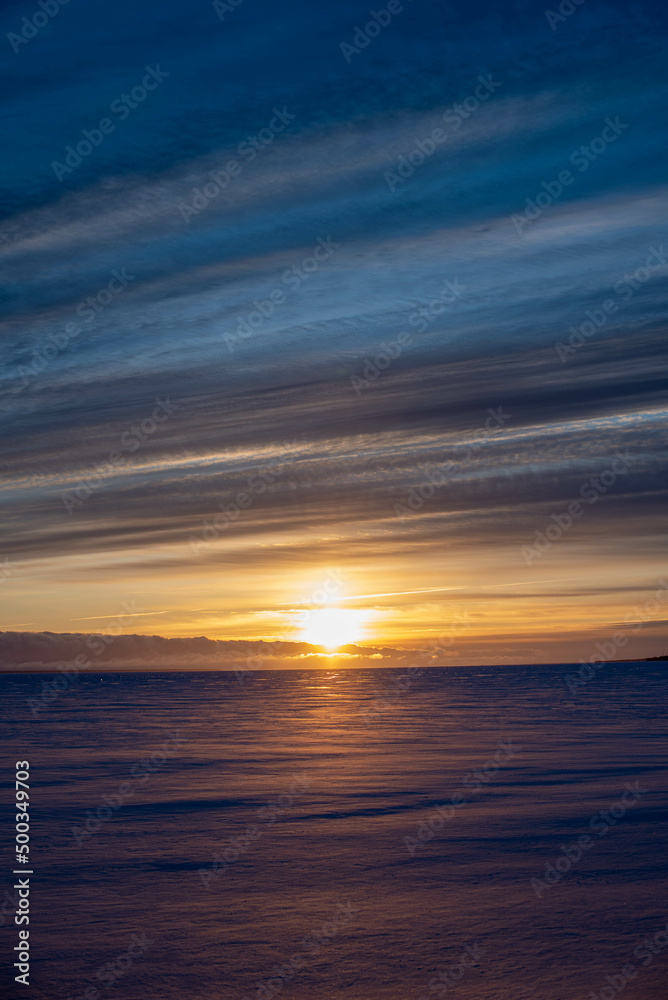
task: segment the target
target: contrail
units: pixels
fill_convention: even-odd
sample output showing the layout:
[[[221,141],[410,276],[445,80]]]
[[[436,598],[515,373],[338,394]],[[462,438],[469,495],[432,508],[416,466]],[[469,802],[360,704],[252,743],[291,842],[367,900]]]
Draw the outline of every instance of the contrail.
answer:
[[[337,597],[335,602],[344,601],[357,600],[391,596],[398,596],[474,589],[474,584],[469,586],[445,587],[414,590],[399,592],[391,592],[357,595],[353,595],[345,597]],[[560,578],[556,579],[539,581],[524,581],[517,583],[502,584],[479,587],[475,587],[475,589],[480,590],[522,586],[534,586],[545,583],[564,582],[568,582],[568,578]],[[278,606],[285,606],[312,602],[281,602]]]
[[[68,621],[104,620],[111,619],[143,616],[160,615],[170,613],[170,610],[164,610],[162,611],[140,612],[133,612],[125,613],[121,615],[117,614],[116,615],[96,616],[82,617],[66,619]]]
[[[421,590],[415,590],[400,592],[394,592],[360,595],[355,595],[348,597],[344,597],[337,599],[342,601],[369,598],[392,596],[400,596],[425,593],[431,593],[460,590],[469,590],[474,588],[474,585],[466,586],[436,588],[432,588]],[[529,586],[535,586],[542,583],[566,582],[565,578],[560,580],[528,581],[523,581],[519,583],[491,585],[475,588],[480,590],[531,585]]]

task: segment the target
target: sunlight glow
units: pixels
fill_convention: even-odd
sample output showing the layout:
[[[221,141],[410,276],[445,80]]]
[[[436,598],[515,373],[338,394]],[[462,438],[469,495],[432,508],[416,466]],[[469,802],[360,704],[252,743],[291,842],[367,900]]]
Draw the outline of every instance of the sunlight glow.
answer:
[[[302,627],[300,638],[304,641],[331,650],[347,644],[359,641],[364,635],[363,624],[367,614],[362,611],[337,608],[327,608],[308,612]]]

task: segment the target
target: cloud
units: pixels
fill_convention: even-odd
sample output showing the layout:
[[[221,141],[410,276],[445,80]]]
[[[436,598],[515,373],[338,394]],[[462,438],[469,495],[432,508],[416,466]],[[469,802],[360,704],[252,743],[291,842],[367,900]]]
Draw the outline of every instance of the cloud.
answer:
[[[398,666],[410,659],[410,652],[384,647],[346,645],[333,654],[320,647],[301,642],[231,641],[212,640],[202,636],[191,638],[165,638],[155,635],[40,633],[0,632],[0,659],[3,671],[55,669],[73,664],[80,669],[207,670],[211,669],[249,671],[260,669],[282,669],[311,666]]]
[[[0,397],[8,439],[0,503],[10,530],[2,555],[16,563],[10,621],[53,621],[100,610],[81,589],[94,579],[109,608],[121,590],[149,589],[152,607],[165,600],[162,574],[247,595],[259,575],[341,561],[370,577],[374,565],[399,577],[432,576],[435,554],[456,578],[493,571],[514,582],[518,552],[623,449],[632,454],[631,468],[546,558],[577,577],[596,564],[622,584],[631,560],[635,580],[655,577],[665,502],[665,263],[643,275],[649,253],[664,246],[661,112],[666,96],[659,32],[641,5],[622,11],[604,4],[583,4],[563,31],[552,32],[542,11],[509,15],[489,5],[411,8],[348,66],[339,51],[360,18],[359,5],[347,0],[330,9],[299,3],[288,10],[255,0],[252,18],[243,6],[222,26],[210,6],[196,14],[174,0],[145,16],[127,3],[68,21],[68,10],[16,57],[16,73],[31,86],[30,103],[6,93],[7,119],[25,139],[4,166],[17,194],[0,229],[0,253],[7,276]],[[149,39],[169,77],[60,185],[50,162],[105,112],[113,98],[137,82]],[[451,112],[447,140],[391,189],[386,178]],[[580,170],[571,156],[599,136],[609,116],[629,126]],[[239,149],[271,121],[276,107],[296,116],[252,158]],[[241,170],[186,219],[181,209],[233,159]],[[550,189],[565,168],[574,178],[519,230],[511,219]],[[446,483],[405,518],[395,511],[446,465]],[[457,112],[483,73],[501,84],[475,111]],[[511,417],[502,428],[481,440],[488,411],[502,406]],[[175,405],[167,421],[141,434],[160,398]],[[577,333],[612,298],[618,306],[590,336]],[[104,291],[114,270],[133,276],[109,302]],[[327,259],[311,265],[318,238],[337,244]],[[442,302],[446,280],[463,289],[454,302]],[[58,599],[45,597],[40,580],[58,581]],[[248,485],[276,465],[264,488]],[[559,355],[576,330],[577,351]],[[241,494],[251,501],[227,518]]]

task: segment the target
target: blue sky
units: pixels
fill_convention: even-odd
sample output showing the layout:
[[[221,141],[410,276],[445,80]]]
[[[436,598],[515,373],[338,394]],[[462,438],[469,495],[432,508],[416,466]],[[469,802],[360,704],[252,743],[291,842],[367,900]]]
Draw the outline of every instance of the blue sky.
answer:
[[[230,638],[283,636],[277,605],[303,601],[329,565],[343,566],[350,594],[445,588],[439,600],[411,597],[374,607],[373,641],[402,646],[414,630],[433,633],[452,611],[452,585],[473,622],[454,654],[463,662],[488,657],[502,631],[506,660],[578,658],[595,630],[609,630],[658,585],[664,536],[666,205],[665,158],[665,12],[658,4],[582,2],[552,28],[541,4],[406,3],[360,52],[341,51],[371,19],[368,6],[351,0],[331,5],[244,0],[220,19],[212,4],[183,2],[79,6],[72,0],[24,44],[10,41],[39,7],[12,3],[2,13],[5,155],[0,250],[4,275],[2,397],[7,471],[1,499],[8,524],[5,627],[67,631],[76,617],[111,619],[121,599],[141,595],[141,632]],[[622,450],[631,463],[550,549],[529,561],[521,553]],[[287,465],[205,549],[191,542],[256,472],[288,455]],[[407,518],[395,511],[447,461],[447,483]],[[665,625],[657,614],[642,632],[641,652],[663,652]],[[159,399],[171,401],[168,416],[141,439],[128,430],[149,420]],[[481,439],[477,431],[499,406],[510,417]],[[493,603],[483,591],[493,583],[500,590]]]

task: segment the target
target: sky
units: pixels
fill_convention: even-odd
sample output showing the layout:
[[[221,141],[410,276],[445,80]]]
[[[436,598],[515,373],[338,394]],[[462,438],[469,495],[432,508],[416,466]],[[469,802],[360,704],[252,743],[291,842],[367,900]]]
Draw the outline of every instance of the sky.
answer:
[[[603,643],[608,659],[668,653],[665,542],[667,186],[665,171],[666,13],[650,2],[479,3],[411,1],[370,8],[365,3],[169,2],[63,5],[53,0],[47,17],[35,3],[9,3],[1,14],[4,127],[0,237],[3,283],[1,393],[3,447],[0,647],[9,665],[56,660],[94,633],[135,635],[105,647],[98,663],[233,663],[248,640],[267,665],[453,663],[589,661]]]

